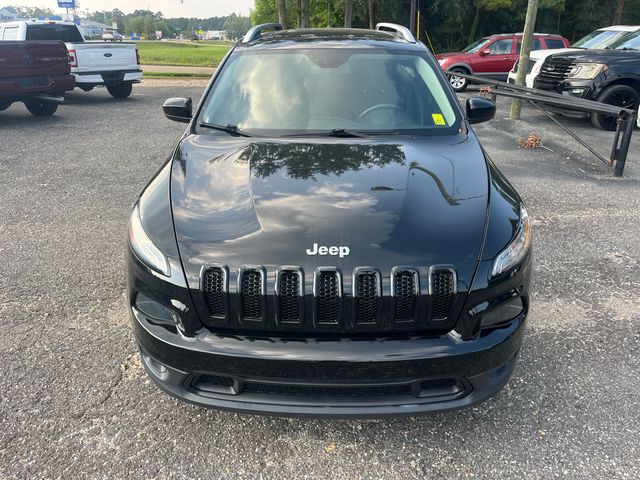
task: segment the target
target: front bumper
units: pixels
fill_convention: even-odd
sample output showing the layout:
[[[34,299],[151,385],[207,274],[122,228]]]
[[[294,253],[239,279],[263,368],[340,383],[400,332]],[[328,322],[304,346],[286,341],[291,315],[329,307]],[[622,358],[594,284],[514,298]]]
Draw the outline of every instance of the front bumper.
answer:
[[[132,307],[132,321],[146,371],[155,383],[168,393],[182,400],[204,406],[259,414],[297,416],[368,417],[413,415],[466,407],[488,399],[504,386],[513,370],[524,332],[526,311],[507,325],[481,335],[474,340],[462,341],[455,333],[434,337],[346,339],[256,338],[214,334],[203,328],[195,337],[187,337],[150,323],[143,314]]]

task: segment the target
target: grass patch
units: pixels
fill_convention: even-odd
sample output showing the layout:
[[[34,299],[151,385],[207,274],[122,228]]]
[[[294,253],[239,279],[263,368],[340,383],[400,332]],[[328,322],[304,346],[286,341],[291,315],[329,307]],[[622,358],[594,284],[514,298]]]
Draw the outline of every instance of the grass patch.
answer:
[[[208,74],[196,73],[169,72],[152,72],[144,71],[144,78],[204,78],[209,79],[212,75]]]
[[[137,42],[137,46],[140,54],[142,64],[153,65],[216,67],[230,48],[230,44],[209,44],[197,43],[193,44],[189,43],[165,42]]]

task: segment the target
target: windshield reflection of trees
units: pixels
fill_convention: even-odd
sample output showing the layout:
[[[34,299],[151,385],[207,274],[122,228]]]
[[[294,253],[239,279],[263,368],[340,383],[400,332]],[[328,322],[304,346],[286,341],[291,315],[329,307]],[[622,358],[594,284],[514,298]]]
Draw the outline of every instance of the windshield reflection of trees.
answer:
[[[382,167],[393,163],[401,165],[405,165],[405,154],[398,145],[378,145],[338,144],[330,145],[263,143],[255,143],[241,153],[237,161],[250,163],[253,174],[257,177],[264,178],[275,174],[283,168],[286,176],[296,179],[316,179],[316,175],[334,175],[339,176],[349,171],[357,171],[365,168]]]

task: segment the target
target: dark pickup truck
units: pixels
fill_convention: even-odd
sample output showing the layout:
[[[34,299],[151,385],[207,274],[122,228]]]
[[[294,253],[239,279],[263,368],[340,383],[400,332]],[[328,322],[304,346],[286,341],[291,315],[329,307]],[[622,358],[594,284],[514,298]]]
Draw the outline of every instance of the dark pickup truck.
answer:
[[[640,104],[640,30],[623,38],[606,49],[576,51],[551,55],[544,62],[534,84],[535,88],[554,91],[567,95],[583,98],[634,110],[637,110]],[[606,130],[616,130],[616,118],[591,112],[591,121],[596,127]]]
[[[56,41],[0,41],[0,111],[6,110],[13,102],[23,102],[31,114],[38,116],[50,116],[57,110],[58,104],[63,102],[65,92],[75,88],[75,79],[70,73],[70,69],[68,52],[64,43]]]

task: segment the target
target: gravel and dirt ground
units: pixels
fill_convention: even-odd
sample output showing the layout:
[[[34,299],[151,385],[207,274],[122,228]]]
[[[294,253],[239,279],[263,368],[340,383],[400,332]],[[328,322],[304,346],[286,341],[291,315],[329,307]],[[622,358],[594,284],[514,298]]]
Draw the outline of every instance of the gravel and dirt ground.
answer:
[[[134,343],[125,301],[124,254],[126,222],[137,195],[170,152],[185,126],[165,120],[160,107],[166,96],[201,96],[205,81],[145,81],[127,101],[115,101],[102,89],[73,93],[53,118],[33,118],[21,104],[0,113],[0,433],[0,478],[318,478],[459,479],[640,478],[640,244],[637,231],[640,214],[640,135],[636,132],[625,177],[619,180],[539,113],[526,108],[522,122],[507,121],[508,103],[500,100],[498,119],[475,127],[488,153],[525,198],[533,223],[535,243],[535,281],[532,311],[520,361],[508,386],[495,398],[473,409],[415,418],[368,421],[307,420],[259,417],[208,410],[181,403],[160,392],[144,375]],[[579,133],[607,155],[613,136],[580,121],[569,121]],[[547,149],[524,150],[516,142],[535,131]]]

